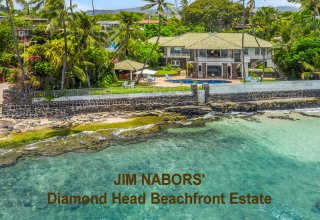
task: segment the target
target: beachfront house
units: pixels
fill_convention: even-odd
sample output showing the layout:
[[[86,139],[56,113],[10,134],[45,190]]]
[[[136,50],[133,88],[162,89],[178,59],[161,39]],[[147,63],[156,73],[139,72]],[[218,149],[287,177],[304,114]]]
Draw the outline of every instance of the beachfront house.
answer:
[[[188,77],[199,78],[215,78],[234,79],[241,78],[248,75],[248,71],[249,67],[254,67],[265,59],[267,67],[274,67],[272,60],[272,44],[269,42],[258,38],[257,40],[251,35],[245,33],[244,45],[245,49],[244,56],[245,65],[244,74],[242,70],[242,33],[187,33],[180,36],[174,37],[161,37],[159,42],[164,54],[161,61],[162,66],[172,65],[174,67],[179,67],[187,70]],[[149,42],[154,43],[156,42],[156,37],[149,39]]]

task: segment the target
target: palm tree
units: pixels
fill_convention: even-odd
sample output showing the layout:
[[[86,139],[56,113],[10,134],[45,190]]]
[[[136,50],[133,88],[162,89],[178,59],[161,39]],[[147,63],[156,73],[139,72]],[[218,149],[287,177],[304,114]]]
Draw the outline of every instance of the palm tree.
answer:
[[[64,47],[63,62],[63,66],[61,74],[61,90],[63,90],[65,86],[65,77],[67,69],[67,57],[68,53],[67,36],[66,19],[68,16],[66,8],[65,1],[63,0],[48,0],[44,2],[44,6],[42,10],[42,12],[47,18],[51,19],[51,23],[56,22],[60,23],[63,29]]]
[[[95,13],[94,0],[92,0],[91,4],[92,3],[93,16],[95,17]]]
[[[28,91],[28,90],[25,84],[26,82],[26,78],[27,78],[25,73],[22,59],[20,55],[18,47],[18,43],[16,37],[13,25],[11,14],[13,12],[14,8],[14,4],[12,0],[6,0],[6,8],[11,31],[14,44],[14,49],[16,56],[18,60],[22,75],[24,92],[27,93]],[[24,7],[27,4],[26,1],[22,0],[16,0],[15,2],[20,5]]]
[[[246,81],[246,77],[248,76],[246,76],[245,67],[245,54],[244,56],[245,50],[244,45],[245,31],[246,15],[246,13],[245,0],[243,0],[243,5],[242,3],[243,9],[243,18],[242,27],[243,25],[242,30],[242,73],[244,80],[245,81]]]
[[[80,55],[82,60],[82,64],[85,70],[86,81],[87,83],[88,88],[92,87],[91,86],[90,77],[88,73],[88,69],[85,64],[85,59],[84,55],[83,50],[79,43],[78,34],[77,28],[75,22],[75,17],[73,9],[74,6],[72,0],[70,0],[70,7],[72,22],[73,29],[74,31],[74,35],[76,43],[78,46],[80,50]],[[80,72],[81,69],[77,68],[78,72]],[[80,86],[81,88],[81,85]]]
[[[170,11],[171,13],[175,13],[174,12],[173,8],[174,4],[167,2],[164,0],[144,0],[150,3],[141,8],[144,10],[149,9],[155,7],[157,8],[156,12],[158,15],[159,22],[158,27],[158,36],[156,42],[153,47],[150,53],[145,62],[140,74],[137,76],[136,83],[140,83],[139,82],[143,73],[143,71],[147,65],[151,57],[159,42],[161,35],[162,16],[163,16],[165,11]]]
[[[45,0],[31,0],[29,3],[29,4],[31,7],[33,11],[37,12],[41,10],[44,6],[45,4]]]
[[[91,86],[90,81],[90,76],[88,73],[87,67],[88,65],[92,66],[92,64],[85,60],[84,51],[88,49],[91,45],[96,45],[103,46],[107,44],[107,35],[105,32],[101,32],[101,28],[92,17],[88,16],[85,12],[77,12],[74,14],[75,18],[74,26],[79,29],[74,32],[76,36],[75,37],[80,50],[80,54],[82,59],[82,63],[85,69],[88,86],[89,87]]]
[[[320,1],[318,0],[288,0],[291,2],[300,3],[304,7],[311,8],[309,7],[313,8],[313,20],[314,36],[314,40],[317,40],[317,20],[318,10],[320,6]]]
[[[116,51],[116,53],[120,52],[121,54],[125,54],[127,57],[129,54],[129,46],[134,43],[133,42],[144,38],[144,36],[143,32],[136,24],[137,19],[134,17],[134,13],[132,12],[127,12],[121,11],[117,17],[119,22],[120,22],[120,26],[119,27],[115,29],[113,33],[111,33],[111,41],[116,43],[118,47]]]
[[[256,34],[253,18],[254,13],[253,10],[254,10],[256,5],[255,4],[255,0],[249,0],[247,4],[247,5],[249,8],[251,20],[252,32],[254,36],[254,37],[259,49],[259,51],[261,51],[261,47],[256,35]],[[265,56],[265,52],[267,51],[264,51],[263,54],[263,71],[262,76],[266,75],[265,74],[265,61],[266,63]]]

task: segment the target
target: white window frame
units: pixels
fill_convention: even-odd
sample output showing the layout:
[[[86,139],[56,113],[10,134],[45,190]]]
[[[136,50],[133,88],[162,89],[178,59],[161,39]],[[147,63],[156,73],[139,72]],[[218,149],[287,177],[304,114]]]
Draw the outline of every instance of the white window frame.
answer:
[[[171,62],[170,62],[172,66],[176,66],[175,67],[179,66],[180,68],[180,63],[181,65],[180,60],[171,60]]]

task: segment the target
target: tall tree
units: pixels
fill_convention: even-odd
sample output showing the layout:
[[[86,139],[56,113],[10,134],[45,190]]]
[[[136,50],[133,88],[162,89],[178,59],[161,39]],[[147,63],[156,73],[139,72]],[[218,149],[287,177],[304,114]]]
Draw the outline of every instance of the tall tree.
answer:
[[[158,45],[161,35],[162,16],[163,16],[165,11],[170,11],[168,12],[174,13],[173,6],[175,5],[164,0],[145,0],[145,1],[150,3],[141,8],[144,10],[156,7],[157,8],[156,12],[158,15],[159,22],[158,25],[158,34],[156,42],[153,47],[149,55],[146,60],[142,69],[139,75],[137,76],[136,83],[140,83],[139,82],[143,74],[143,71],[148,64],[152,54]]]
[[[40,11],[44,6],[45,4],[45,0],[32,0],[29,2],[29,6],[30,5],[32,10],[36,12]]]
[[[23,85],[25,93],[29,92],[28,91],[26,84],[26,73],[25,73],[23,61],[20,55],[19,49],[18,48],[18,44],[15,33],[13,25],[12,17],[11,15],[14,10],[14,2],[11,0],[5,0],[6,2],[6,8],[9,22],[12,36],[14,44],[14,50],[18,60],[21,71],[23,81]],[[16,0],[16,3],[23,6],[27,4],[26,1],[22,0]]]
[[[259,49],[259,51],[261,51],[261,47],[256,35],[255,26],[255,24],[253,20],[254,12],[255,6],[256,8],[255,0],[249,0],[247,4],[247,7],[248,5],[251,21],[252,33],[254,36],[254,37]],[[262,76],[266,75],[265,74],[265,61],[266,63],[265,55],[266,51],[264,49],[263,54],[263,71]]]
[[[183,8],[181,12],[183,23],[194,26],[201,26],[205,27],[206,31],[214,32],[233,27],[235,23],[240,23],[242,16],[242,5],[239,1],[225,0],[197,0],[192,2],[189,6]]]
[[[86,80],[88,88],[92,87],[91,86],[90,77],[88,73],[88,69],[85,64],[85,59],[84,55],[83,50],[79,43],[78,34],[77,28],[75,22],[75,17],[73,9],[75,7],[72,0],[70,0],[70,9],[72,22],[73,32],[74,30],[74,35],[76,43],[80,50],[80,55],[82,60],[82,64],[85,70]],[[81,88],[81,83],[80,86]]]
[[[43,15],[51,20],[51,23],[55,23],[53,22],[59,23],[63,30],[64,45],[63,64],[62,70],[61,73],[61,89],[62,91],[65,87],[65,79],[67,68],[68,49],[67,40],[67,29],[66,20],[68,16],[68,11],[67,13],[66,5],[64,0],[46,0],[44,3],[44,7],[42,10]]]
[[[242,74],[245,82],[247,76],[245,68],[245,54],[244,56],[245,50],[244,45],[245,41],[244,39],[245,35],[245,31],[246,17],[246,13],[245,0],[243,0],[242,5],[243,9],[242,28],[242,54],[241,52],[242,56]]]
[[[94,0],[92,0],[91,4],[92,4],[93,15],[95,18],[95,11]]]
[[[130,44],[132,44],[136,41],[144,38],[144,33],[136,23],[139,19],[135,17],[133,12],[126,12],[122,11],[118,14],[117,18],[120,23],[120,26],[114,30],[111,34],[111,38],[112,42],[116,42],[117,46],[117,51],[116,49],[117,54],[119,52],[127,56],[129,55],[129,48]]]
[[[317,15],[319,14],[320,2],[319,0],[289,0],[290,2],[294,2],[299,3],[304,7],[310,8],[313,9],[313,14],[314,36],[314,40],[317,40]]]
[[[75,15],[75,20],[74,24],[77,29],[74,33],[77,35],[76,40],[80,51],[80,55],[82,60],[83,65],[85,69],[87,79],[88,87],[91,87],[90,78],[87,65],[88,63],[88,58],[84,56],[84,55],[90,46],[104,47],[108,42],[107,43],[108,36],[106,32],[101,32],[101,28],[96,22],[96,20],[89,16],[84,12],[77,12],[73,15]]]

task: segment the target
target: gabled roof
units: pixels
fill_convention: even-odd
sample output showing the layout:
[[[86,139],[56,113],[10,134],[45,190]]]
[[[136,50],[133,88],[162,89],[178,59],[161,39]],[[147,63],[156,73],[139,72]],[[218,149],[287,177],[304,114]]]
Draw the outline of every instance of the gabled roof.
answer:
[[[160,37],[160,45],[164,47],[183,47],[187,49],[242,49],[242,33],[187,33],[180,36],[174,37]],[[259,38],[258,37],[256,42],[256,40],[254,36],[245,33],[244,44],[245,48],[255,48],[259,47],[257,43],[258,40],[260,47],[265,48],[271,48],[273,45],[269,42]],[[154,38],[150,38],[149,42],[155,43]]]
[[[128,60],[124,60],[117,63],[115,63],[114,69],[117,70],[119,70],[134,71],[141,70],[145,64],[141,63],[127,59]],[[147,68],[150,66],[148,65],[145,67]]]
[[[176,38],[177,37],[163,37],[161,36],[159,40],[159,44],[161,45],[167,42]],[[157,37],[153,37],[149,39],[148,42],[152,43],[156,43],[157,39]]]

